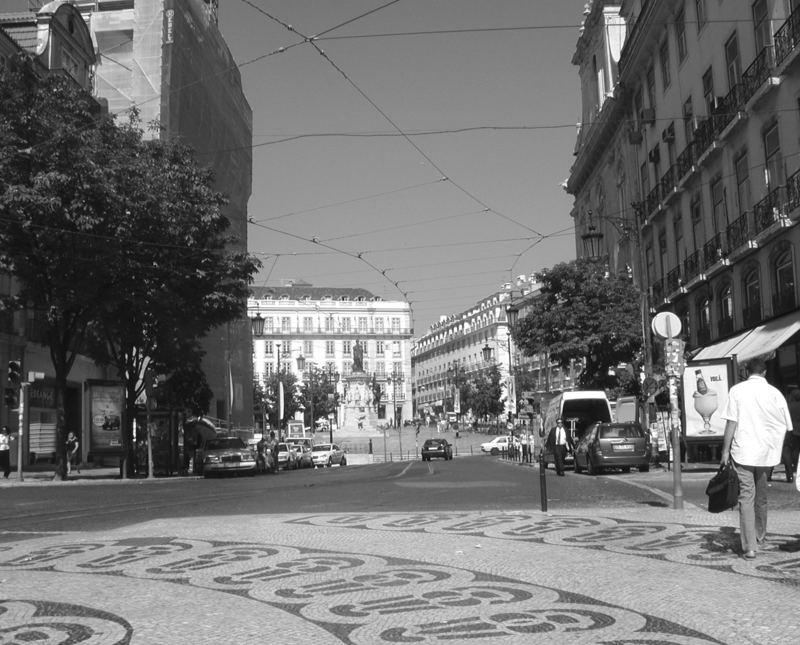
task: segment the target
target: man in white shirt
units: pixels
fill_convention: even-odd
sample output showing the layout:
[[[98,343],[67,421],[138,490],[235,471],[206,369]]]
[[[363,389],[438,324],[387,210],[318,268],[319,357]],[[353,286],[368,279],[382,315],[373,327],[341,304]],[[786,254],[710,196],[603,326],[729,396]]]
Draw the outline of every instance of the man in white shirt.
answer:
[[[742,554],[745,559],[755,559],[757,547],[766,539],[767,519],[767,477],[771,468],[780,462],[782,446],[786,432],[793,428],[786,400],[779,390],[766,382],[766,364],[762,358],[754,358],[747,363],[748,379],[731,387],[726,407],[721,416],[726,422],[721,459],[722,465],[732,458],[740,483],[739,506]]]
[[[562,418],[557,418],[556,426],[552,429],[548,439],[548,446],[554,455],[554,459],[557,475],[564,476],[564,463],[568,448],[571,444],[571,440],[569,434],[564,426]]]

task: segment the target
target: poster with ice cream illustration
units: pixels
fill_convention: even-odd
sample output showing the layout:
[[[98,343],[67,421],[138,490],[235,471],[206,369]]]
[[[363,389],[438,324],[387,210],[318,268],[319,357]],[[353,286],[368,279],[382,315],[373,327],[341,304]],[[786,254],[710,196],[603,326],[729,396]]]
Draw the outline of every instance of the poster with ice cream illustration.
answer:
[[[729,387],[733,384],[732,363],[731,359],[712,360],[687,364],[683,374],[682,386],[683,396],[683,408],[687,440],[714,440],[724,437],[725,422],[720,416],[727,403]]]

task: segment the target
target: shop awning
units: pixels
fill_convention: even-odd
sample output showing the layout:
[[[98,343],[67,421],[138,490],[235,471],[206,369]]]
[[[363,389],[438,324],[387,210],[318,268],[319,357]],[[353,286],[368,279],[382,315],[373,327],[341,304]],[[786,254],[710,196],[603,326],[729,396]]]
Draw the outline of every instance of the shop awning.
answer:
[[[716,359],[736,355],[738,362],[744,362],[754,357],[769,354],[781,346],[800,330],[800,312],[793,313],[771,321],[735,336],[704,348],[694,356],[692,360],[703,360]]]

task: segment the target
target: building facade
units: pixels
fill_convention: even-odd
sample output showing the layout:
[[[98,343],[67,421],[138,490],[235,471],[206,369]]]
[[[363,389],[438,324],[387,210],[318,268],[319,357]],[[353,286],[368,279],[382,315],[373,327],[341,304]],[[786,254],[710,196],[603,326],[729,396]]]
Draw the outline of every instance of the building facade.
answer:
[[[252,112],[243,91],[239,70],[218,27],[217,0],[78,0],[75,4],[79,7],[90,30],[98,53],[94,82],[96,95],[106,100],[112,113],[120,114],[133,107],[137,109],[143,124],[157,123],[159,127],[149,134],[166,139],[179,138],[194,150],[199,164],[213,169],[216,189],[229,199],[225,214],[229,219],[237,250],[247,251],[247,206],[251,191],[252,169]],[[234,427],[252,427],[252,376],[250,356],[251,339],[249,321],[243,319],[212,331],[203,342],[204,351],[203,368],[214,395],[210,414],[225,424],[229,419]]]
[[[283,287],[253,287],[248,304],[249,320],[259,318],[258,331],[253,338],[252,365],[255,382],[264,386],[269,376],[279,370],[294,373],[301,382],[303,373],[296,360],[302,355],[307,369],[312,366],[324,372],[341,376],[336,387],[341,402],[346,399],[346,377],[353,373],[353,348],[359,343],[363,351],[363,371],[372,376],[381,387],[381,400],[377,402],[379,420],[395,425],[412,418],[411,386],[411,340],[413,333],[410,304],[403,301],[385,301],[364,289],[316,287],[305,283],[291,282]]]
[[[762,352],[771,358],[771,377],[782,389],[798,382],[798,332],[797,251],[800,234],[800,15],[797,0],[678,0],[605,2],[589,2],[573,61],[579,68],[583,117],[567,188],[575,198],[573,213],[579,256],[599,253],[588,246],[599,243],[612,271],[631,270],[643,291],[643,329],[646,341],[650,317],[663,310],[677,314],[689,354],[700,360],[737,356],[741,361]]]
[[[90,33],[79,11],[70,3],[60,0],[45,4],[38,12],[0,14],[0,66],[10,65],[16,56],[26,53],[31,59],[35,70],[43,77],[49,74],[65,74],[89,94],[96,60]],[[20,445],[24,463],[52,459],[56,452],[56,418],[54,373],[48,348],[44,346],[40,328],[41,312],[20,310],[14,312],[0,311],[0,363],[3,367],[0,382],[4,393],[9,386],[6,365],[11,361],[19,362],[25,382],[29,372],[41,373],[45,378],[38,378],[25,388],[27,417]],[[84,419],[83,384],[89,379],[108,379],[108,373],[85,356],[78,355],[68,378],[65,405],[65,420],[69,428],[82,428]],[[0,404],[0,422],[17,432],[22,424],[19,405],[2,400]],[[15,280],[11,276],[0,274],[0,293],[10,295],[16,294]],[[18,450],[16,445],[11,453],[12,462],[16,467]]]

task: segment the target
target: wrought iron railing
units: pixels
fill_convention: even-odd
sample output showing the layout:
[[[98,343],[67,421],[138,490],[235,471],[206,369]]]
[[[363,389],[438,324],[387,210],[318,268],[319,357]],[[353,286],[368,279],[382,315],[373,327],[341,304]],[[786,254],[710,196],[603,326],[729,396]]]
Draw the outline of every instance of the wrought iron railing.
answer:
[[[783,192],[783,187],[779,186],[770,191],[767,196],[754,205],[754,232],[757,234],[765,230],[780,220],[780,216],[781,196]]]
[[[645,199],[646,209],[648,216],[653,213],[658,206],[661,200],[660,187],[659,185],[656,185],[648,194]]]
[[[742,76],[741,82],[744,87],[742,99],[743,103],[747,102],[769,78],[772,72],[774,65],[774,51],[772,46],[768,45],[762,49],[751,64],[744,72]]]
[[[678,156],[675,164],[677,175],[677,179],[681,178],[691,170],[696,161],[696,153],[695,155],[696,146],[694,141],[691,141]]]
[[[700,251],[695,251],[686,257],[684,261],[685,276],[688,281],[698,276],[701,272],[701,256]]]
[[[800,206],[800,169],[787,179],[786,190],[786,210],[787,214]]]
[[[668,272],[666,277],[667,289],[667,293],[672,293],[678,290],[682,283],[681,269],[680,266],[675,267]]]
[[[774,37],[775,59],[777,65],[781,65],[784,61],[800,44],[800,7],[798,7],[792,13],[783,25],[775,32]]]
[[[749,224],[750,218],[749,213],[745,212],[732,223],[728,226],[726,231],[729,244],[731,249],[736,249],[745,244],[752,238],[751,227]]]
[[[677,182],[676,179],[677,175],[676,170],[676,165],[672,164],[662,176],[659,182],[659,186],[662,196],[666,197],[674,188]]]
[[[708,268],[717,262],[723,259],[727,254],[727,250],[724,243],[724,234],[721,231],[712,237],[709,241],[704,244],[703,249],[704,270]]]

